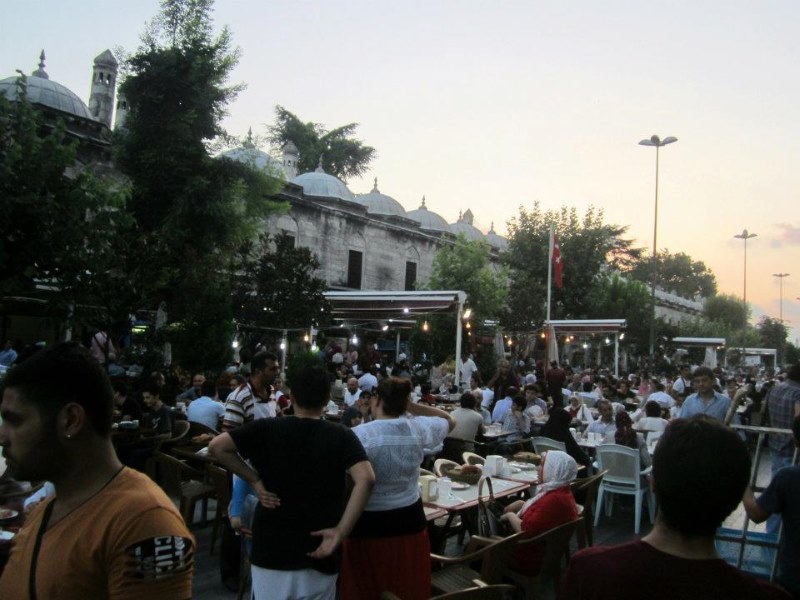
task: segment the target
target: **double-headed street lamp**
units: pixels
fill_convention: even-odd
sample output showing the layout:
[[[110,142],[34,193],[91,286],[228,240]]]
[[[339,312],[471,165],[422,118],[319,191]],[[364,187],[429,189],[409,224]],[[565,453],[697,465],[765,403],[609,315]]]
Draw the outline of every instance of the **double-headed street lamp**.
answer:
[[[744,229],[741,234],[734,235],[734,238],[741,239],[744,241],[744,275],[743,296],[743,300],[745,311],[747,310],[746,291],[747,293],[747,240],[752,238],[757,237],[757,234],[748,232],[748,230]]]
[[[639,145],[656,147],[655,174],[655,198],[654,221],[653,250],[652,263],[651,302],[650,329],[650,353],[651,369],[655,367],[655,291],[657,279],[657,236],[658,214],[658,189],[659,167],[659,148],[678,141],[676,137],[669,136],[662,140],[659,136],[654,135],[648,139],[640,140]]]

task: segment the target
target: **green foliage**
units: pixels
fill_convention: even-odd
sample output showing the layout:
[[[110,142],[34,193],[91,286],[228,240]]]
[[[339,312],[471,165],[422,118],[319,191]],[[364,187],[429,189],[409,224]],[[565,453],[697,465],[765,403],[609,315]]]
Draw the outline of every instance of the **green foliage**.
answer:
[[[712,321],[705,317],[696,317],[682,321],[679,327],[681,337],[704,337],[725,338],[728,348],[754,347],[759,346],[759,340],[757,332],[750,326],[744,327],[734,326],[721,320]]]
[[[301,121],[297,116],[281,106],[276,106],[276,123],[269,128],[269,138],[275,145],[282,146],[291,140],[299,150],[298,173],[315,171],[321,158],[325,172],[345,180],[350,177],[357,177],[364,174],[377,155],[376,150],[353,137],[358,127],[358,123],[352,123],[329,130],[319,123]]]
[[[717,288],[716,278],[713,273],[703,262],[694,260],[688,255],[681,252],[673,254],[663,250],[658,252],[657,267],[657,286],[665,290],[673,292],[682,297],[691,299],[695,296],[710,297],[716,294]],[[634,261],[630,270],[630,275],[638,280],[650,285],[652,281],[653,269],[652,255],[642,254],[638,260]]]
[[[721,294],[707,298],[704,304],[703,313],[704,317],[710,321],[723,323],[731,329],[744,328],[749,326],[750,311],[739,298],[731,295]]]
[[[273,238],[262,233],[257,244],[248,242],[241,248],[235,269],[234,283],[237,320],[265,327],[285,329],[326,325],[330,318],[331,308],[324,296],[327,284],[315,274],[320,265],[316,256],[307,247],[295,247],[292,239],[284,233]]]
[[[538,200],[530,210],[520,206],[520,214],[509,222],[509,249],[504,255],[510,274],[508,310],[502,321],[507,328],[522,331],[535,329],[546,319],[546,298],[550,223],[554,223],[564,263],[563,289],[552,287],[552,319],[576,319],[596,317],[594,304],[599,276],[605,270],[626,269],[638,258],[640,251],[632,246],[632,241],[622,238],[628,228],[605,223],[603,211],[590,206],[581,218],[576,209],[563,207],[559,210],[543,210]]]
[[[100,179],[76,163],[76,142],[68,138],[62,120],[53,125],[45,123],[41,114],[27,101],[25,76],[18,79],[18,100],[12,104],[0,98],[0,196],[0,295],[28,295],[38,283],[59,291],[50,297],[47,308],[52,314],[69,315],[73,306],[80,305],[77,322],[103,329],[113,319],[127,313],[136,301],[136,292],[124,269],[129,255],[126,242],[133,230],[133,223],[125,209],[128,191],[121,182],[112,178]]]
[[[770,317],[764,316],[759,321],[756,327],[761,347],[775,349],[778,351],[776,367],[784,364],[785,348],[788,331],[787,327],[778,319],[774,319]]]
[[[638,281],[624,278],[617,273],[599,275],[597,280],[594,295],[594,318],[601,319],[616,319],[623,318],[627,320],[626,344],[635,346],[639,353],[646,354],[649,350],[649,328],[651,311],[650,307],[651,296],[645,285]]]

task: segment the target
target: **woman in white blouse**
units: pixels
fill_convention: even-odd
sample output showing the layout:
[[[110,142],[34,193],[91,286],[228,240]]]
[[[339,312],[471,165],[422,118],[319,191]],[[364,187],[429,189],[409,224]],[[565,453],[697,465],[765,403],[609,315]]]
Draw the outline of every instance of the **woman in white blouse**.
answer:
[[[455,421],[444,411],[433,407],[410,402],[411,384],[407,379],[391,377],[381,382],[377,395],[370,400],[370,410],[375,420],[352,429],[366,450],[377,477],[371,497],[360,519],[343,545],[340,594],[342,598],[378,598],[382,591],[390,591],[404,600],[427,599],[430,594],[430,549],[427,533],[427,524],[418,488],[419,467],[425,455],[438,452],[446,436],[455,426]]]

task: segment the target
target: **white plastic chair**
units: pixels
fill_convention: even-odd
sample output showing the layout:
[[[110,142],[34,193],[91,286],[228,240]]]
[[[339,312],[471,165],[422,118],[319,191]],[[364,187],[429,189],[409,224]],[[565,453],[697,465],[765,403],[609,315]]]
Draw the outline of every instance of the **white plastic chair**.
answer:
[[[605,444],[597,447],[596,451],[598,469],[608,471],[599,487],[595,516],[595,528],[599,522],[604,496],[608,493],[631,495],[635,496],[635,535],[639,534],[643,499],[647,495],[650,520],[653,524],[655,517],[655,500],[648,484],[642,478],[651,471],[650,467],[642,471],[639,450],[616,444]],[[607,498],[606,514],[610,517],[612,505],[612,498]]]
[[[540,436],[531,438],[534,448],[534,452],[540,455],[549,450],[557,450],[566,452],[566,447],[564,442],[557,441],[550,438]]]

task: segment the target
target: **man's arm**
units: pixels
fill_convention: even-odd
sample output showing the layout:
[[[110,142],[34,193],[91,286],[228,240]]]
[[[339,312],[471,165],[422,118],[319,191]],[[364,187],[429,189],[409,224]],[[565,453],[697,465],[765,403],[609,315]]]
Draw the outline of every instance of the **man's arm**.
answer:
[[[448,420],[449,431],[452,431],[456,425],[455,421],[450,414],[443,410],[428,405],[420,404],[415,404],[409,401],[406,408],[409,413],[416,416],[428,416],[439,417]]]
[[[355,464],[347,471],[355,483],[344,511],[336,527],[312,532],[311,536],[318,536],[323,539],[317,549],[307,555],[313,558],[324,558],[332,554],[342,541],[350,532],[363,511],[371,494],[375,480],[375,475],[370,462],[366,460]]]
[[[771,514],[765,510],[757,503],[751,486],[748,486],[745,491],[742,501],[746,512],[749,518],[756,523],[761,523],[767,519]]]
[[[277,495],[266,490],[258,472],[252,468],[242,459],[234,442],[229,433],[222,433],[211,440],[208,447],[208,454],[214,461],[246,481],[254,488],[261,504],[267,508],[276,508],[281,504]]]

